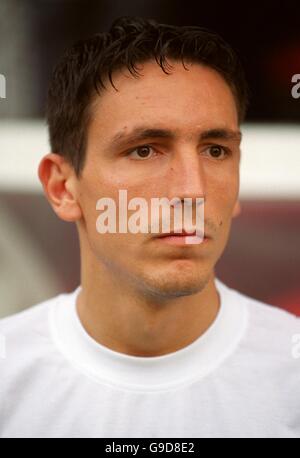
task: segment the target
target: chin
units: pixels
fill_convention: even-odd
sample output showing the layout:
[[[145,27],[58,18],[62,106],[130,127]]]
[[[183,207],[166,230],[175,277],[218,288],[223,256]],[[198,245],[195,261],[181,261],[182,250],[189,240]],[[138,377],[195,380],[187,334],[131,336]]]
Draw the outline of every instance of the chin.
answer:
[[[144,280],[150,290],[151,293],[157,296],[164,297],[177,297],[193,295],[202,291],[208,283],[210,276],[207,272],[199,272],[199,270],[190,270],[182,269],[176,272],[157,272],[157,275],[153,275]]]

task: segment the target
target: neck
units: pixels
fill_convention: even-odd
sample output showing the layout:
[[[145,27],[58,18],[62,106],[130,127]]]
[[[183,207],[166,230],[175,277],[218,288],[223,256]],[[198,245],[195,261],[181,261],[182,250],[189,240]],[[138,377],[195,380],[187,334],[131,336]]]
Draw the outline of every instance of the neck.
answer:
[[[77,299],[77,310],[81,323],[89,335],[96,341],[112,350],[134,356],[160,356],[177,351],[190,344],[204,333],[214,321],[218,313],[220,305],[219,298],[215,285],[213,272],[203,283],[201,290],[194,294],[178,297],[162,297],[145,294],[134,285],[112,273],[107,267],[97,264],[82,265],[81,280],[82,289]]]

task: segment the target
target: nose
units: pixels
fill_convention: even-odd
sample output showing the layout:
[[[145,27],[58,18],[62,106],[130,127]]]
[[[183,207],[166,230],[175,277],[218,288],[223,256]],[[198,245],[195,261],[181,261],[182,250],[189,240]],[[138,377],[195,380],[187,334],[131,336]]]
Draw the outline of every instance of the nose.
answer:
[[[203,163],[198,151],[191,148],[185,148],[173,156],[169,166],[167,180],[167,187],[169,195],[168,198],[177,197],[183,201],[184,198],[191,198],[194,204],[196,198],[205,198],[205,189],[206,185],[205,180],[205,172]]]

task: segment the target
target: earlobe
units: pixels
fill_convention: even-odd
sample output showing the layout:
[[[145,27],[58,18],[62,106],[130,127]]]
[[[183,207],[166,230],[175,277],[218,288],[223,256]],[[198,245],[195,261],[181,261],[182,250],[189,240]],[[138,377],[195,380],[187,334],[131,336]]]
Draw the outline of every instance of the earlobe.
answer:
[[[234,217],[238,216],[241,212],[241,207],[240,202],[241,201],[237,200],[234,206],[233,212],[232,216]]]
[[[59,206],[55,208],[53,207],[54,210],[58,217],[65,221],[70,222],[75,222],[81,219],[82,215],[82,213],[79,204],[73,199],[64,199]]]
[[[74,182],[75,179],[73,170],[70,164],[61,156],[57,154],[51,153],[45,156],[41,161],[39,165],[38,172],[39,178],[43,186],[46,197],[58,217],[69,222],[74,222],[80,219],[82,215],[81,209],[76,199],[75,185]]]

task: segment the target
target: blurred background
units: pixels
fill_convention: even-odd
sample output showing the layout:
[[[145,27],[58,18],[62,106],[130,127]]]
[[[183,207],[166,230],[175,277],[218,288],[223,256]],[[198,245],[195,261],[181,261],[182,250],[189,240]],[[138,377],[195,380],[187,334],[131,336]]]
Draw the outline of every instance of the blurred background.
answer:
[[[5,98],[0,98],[0,317],[9,315],[62,292],[72,291],[80,282],[80,268],[79,249],[75,225],[58,220],[44,196],[37,175],[37,168],[41,157],[49,151],[48,138],[44,117],[45,100],[48,82],[54,65],[66,47],[78,39],[108,28],[114,19],[123,15],[137,15],[176,25],[199,25],[214,30],[223,36],[237,51],[244,65],[251,90],[251,103],[246,122],[242,127],[243,132],[240,193],[242,212],[233,222],[230,240],[222,257],[216,267],[216,275],[229,286],[253,297],[300,315],[300,100],[291,96],[293,74],[300,74],[300,2],[263,2],[256,8],[249,2],[242,3],[165,0],[122,1],[118,0],[0,0],[0,74],[5,76]]]

